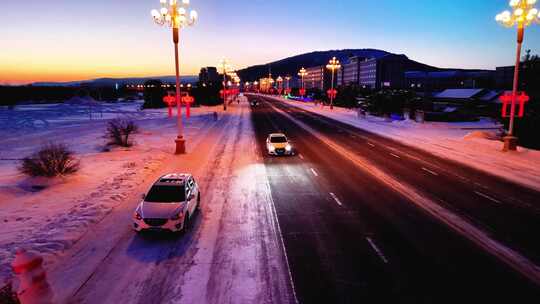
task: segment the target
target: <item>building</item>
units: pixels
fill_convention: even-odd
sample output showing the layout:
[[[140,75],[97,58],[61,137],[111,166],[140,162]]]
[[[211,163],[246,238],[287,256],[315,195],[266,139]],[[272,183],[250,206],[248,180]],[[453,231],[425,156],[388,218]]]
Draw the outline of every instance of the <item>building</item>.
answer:
[[[361,62],[366,59],[362,57],[355,56],[349,58],[349,62],[342,64],[342,69],[338,73],[337,84],[338,86],[355,85],[359,85],[360,75],[360,68]]]
[[[495,84],[497,88],[502,89],[509,89],[513,88],[513,82],[515,66],[505,66],[501,67],[496,67],[495,74]]]
[[[216,67],[204,67],[206,68],[201,68],[199,75],[199,82],[202,83],[207,84],[211,83],[216,84],[220,82],[221,82],[220,76],[218,72]]]
[[[440,91],[448,89],[464,89],[487,88],[494,88],[495,71],[477,70],[441,70],[439,71],[413,71],[405,72],[406,86],[411,89],[419,91]]]
[[[324,66],[317,66],[309,68],[306,68],[308,75],[304,78],[306,89],[318,89],[322,91],[325,91],[331,87],[331,82],[332,78],[331,71]],[[336,73],[334,76],[334,85],[336,86],[338,82],[340,71],[336,71]]]
[[[360,62],[359,84],[367,88],[376,89],[392,88],[393,89],[400,89],[408,87],[405,76],[405,72],[413,70],[418,71],[433,71],[438,69],[410,60],[406,55],[400,55],[390,54],[379,58],[371,58]]]
[[[324,86],[325,78],[325,66],[317,66],[309,68],[306,69],[307,73],[307,77],[306,75],[304,79],[306,89],[315,89],[324,90],[325,84]]]

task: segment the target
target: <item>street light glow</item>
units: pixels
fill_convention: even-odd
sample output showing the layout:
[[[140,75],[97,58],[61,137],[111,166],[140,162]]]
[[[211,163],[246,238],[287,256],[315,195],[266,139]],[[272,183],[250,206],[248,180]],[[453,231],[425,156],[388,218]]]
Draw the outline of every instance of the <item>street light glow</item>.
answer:
[[[521,29],[530,25],[534,22],[540,22],[540,15],[538,9],[534,6],[537,1],[535,0],[511,0],[509,4],[512,8],[513,12],[507,10],[495,16],[495,20],[504,26],[508,27],[512,27],[516,26]]]

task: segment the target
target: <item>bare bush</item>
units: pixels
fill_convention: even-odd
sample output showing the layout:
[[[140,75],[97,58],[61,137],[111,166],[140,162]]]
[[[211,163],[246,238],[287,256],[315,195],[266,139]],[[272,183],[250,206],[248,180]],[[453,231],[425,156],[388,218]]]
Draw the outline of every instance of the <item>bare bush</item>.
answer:
[[[4,286],[5,287],[0,288],[0,303],[5,304],[20,304],[20,303],[16,294],[13,290],[11,282]]]
[[[79,168],[79,162],[74,157],[72,151],[67,148],[64,144],[56,144],[50,143],[41,148],[40,150],[29,157],[24,158],[19,169],[24,174],[35,177],[37,176],[52,177],[71,174],[77,172]]]
[[[120,119],[116,119],[109,122],[108,125],[105,137],[109,139],[108,145],[115,145],[123,147],[131,147],[133,144],[129,136],[137,132],[138,132],[138,127],[133,121],[129,120]]]

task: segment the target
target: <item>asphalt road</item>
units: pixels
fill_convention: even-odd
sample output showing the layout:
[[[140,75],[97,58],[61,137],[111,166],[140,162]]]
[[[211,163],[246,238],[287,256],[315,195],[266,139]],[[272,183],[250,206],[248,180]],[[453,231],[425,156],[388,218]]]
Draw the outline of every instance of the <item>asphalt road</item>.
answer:
[[[268,100],[253,108],[252,117],[261,151],[264,155],[264,160],[298,299],[302,303],[454,303],[490,302],[536,303],[540,298],[540,288],[417,207],[401,194],[381,182],[369,173],[359,169],[348,159],[342,156],[284,115],[269,107]],[[436,199],[448,208],[462,214],[501,239],[524,251],[531,258],[537,258],[538,246],[534,231],[539,232],[538,205],[534,200],[538,193],[454,163],[439,159],[427,153],[413,149],[343,124],[272,101],[273,106],[278,107],[314,129],[328,136],[349,150],[369,158],[382,170],[421,189],[423,194]],[[269,157],[264,153],[266,136],[271,132],[285,132],[293,142],[299,154],[292,157]]]

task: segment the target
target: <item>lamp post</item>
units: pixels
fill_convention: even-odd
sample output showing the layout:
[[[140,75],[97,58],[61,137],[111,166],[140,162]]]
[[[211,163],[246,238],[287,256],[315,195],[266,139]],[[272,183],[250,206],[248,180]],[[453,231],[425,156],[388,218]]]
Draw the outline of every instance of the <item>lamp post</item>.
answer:
[[[286,82],[286,94],[289,95],[290,93],[290,82],[291,78],[290,76],[286,76],[285,78]]]
[[[230,66],[228,60],[226,59],[222,59],[220,63],[223,73],[223,107],[224,111],[227,111],[227,100],[226,102],[227,96],[227,77],[230,70]]]
[[[327,66],[325,67],[330,70],[332,75],[331,78],[331,93],[329,94],[330,96],[330,108],[332,111],[333,107],[333,101],[335,96],[334,91],[334,79],[335,71],[340,69],[341,67],[339,60],[336,59],[336,57],[333,57],[329,62]]]
[[[517,50],[514,74],[511,107],[509,129],[507,136],[504,137],[504,151],[515,151],[517,148],[517,139],[514,134],[515,107],[519,86],[519,71],[520,67],[522,43],[523,43],[525,28],[535,22],[540,22],[540,12],[534,6],[538,0],[512,0],[508,3],[512,8],[512,12],[507,10],[497,15],[495,19],[502,25],[510,28],[516,26],[517,28]]]
[[[179,37],[179,31],[183,28],[194,25],[198,17],[197,11],[191,10],[188,16],[187,9],[189,6],[189,0],[182,0],[180,5],[176,0],[170,0],[168,4],[166,0],[160,0],[161,6],[160,10],[155,9],[151,11],[155,23],[161,26],[167,25],[172,29],[175,54],[176,84],[176,100],[178,111],[178,134],[175,140],[176,145],[175,154],[185,154],[186,150],[181,109],[180,84],[179,59],[178,51]]]
[[[301,77],[301,90],[300,94],[303,98],[305,94],[305,82],[304,77],[308,75],[308,73],[306,69],[302,67],[297,75]]]
[[[276,80],[277,81],[278,89],[278,95],[282,95],[281,94],[283,90],[283,79],[280,75]]]

